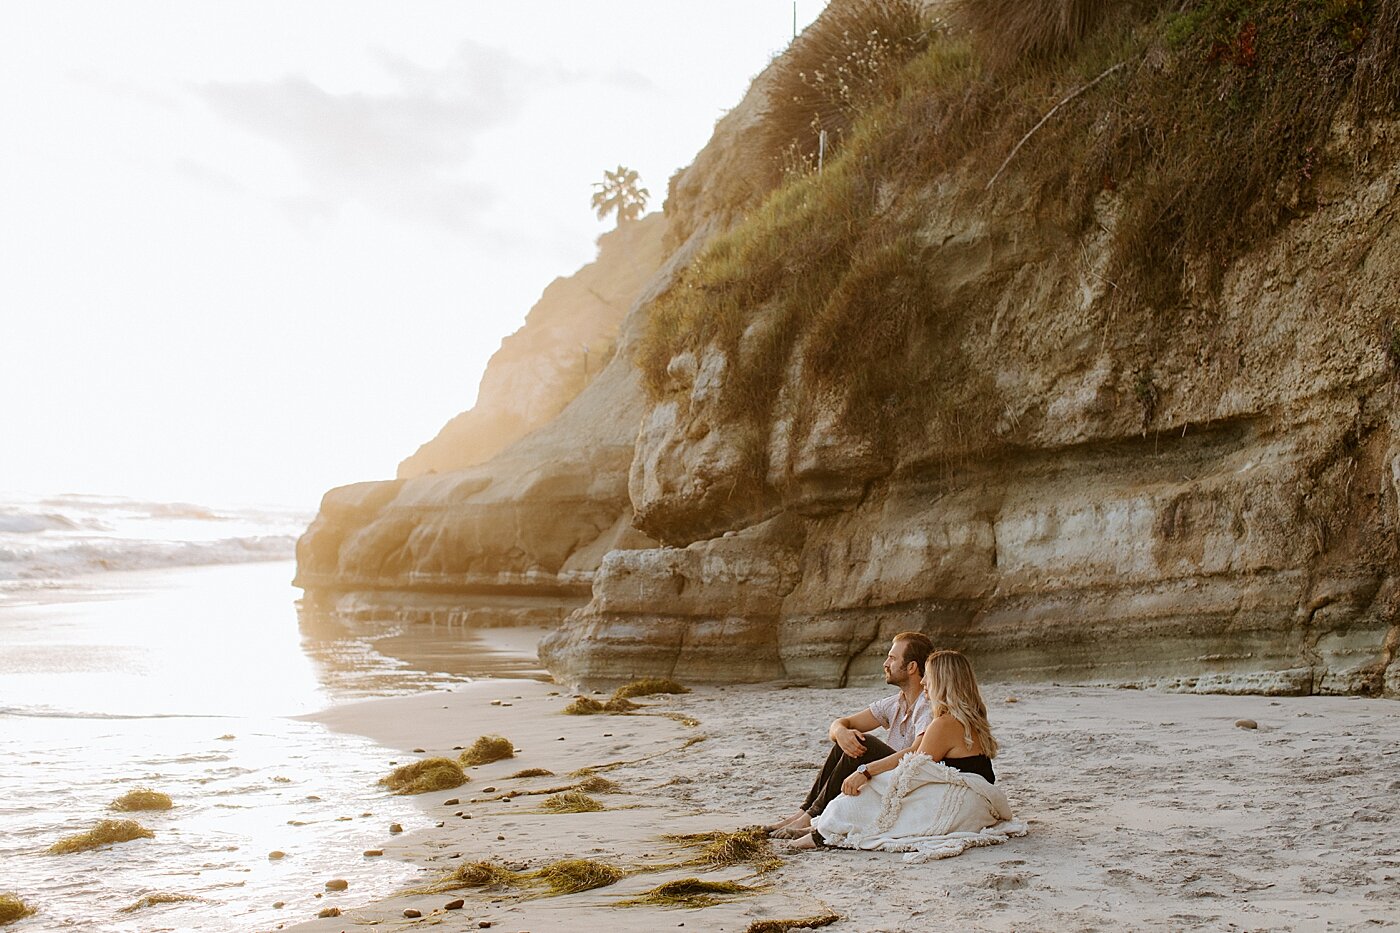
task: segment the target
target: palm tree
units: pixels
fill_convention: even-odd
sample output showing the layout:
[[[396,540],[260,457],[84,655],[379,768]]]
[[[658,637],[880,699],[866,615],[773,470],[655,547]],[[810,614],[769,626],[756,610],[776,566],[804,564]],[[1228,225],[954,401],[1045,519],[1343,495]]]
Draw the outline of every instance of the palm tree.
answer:
[[[601,221],[610,213],[616,212],[619,227],[625,222],[636,220],[644,210],[649,194],[647,189],[638,187],[639,177],[636,171],[619,165],[615,171],[604,171],[604,181],[593,184],[596,190],[592,196],[592,206]]]

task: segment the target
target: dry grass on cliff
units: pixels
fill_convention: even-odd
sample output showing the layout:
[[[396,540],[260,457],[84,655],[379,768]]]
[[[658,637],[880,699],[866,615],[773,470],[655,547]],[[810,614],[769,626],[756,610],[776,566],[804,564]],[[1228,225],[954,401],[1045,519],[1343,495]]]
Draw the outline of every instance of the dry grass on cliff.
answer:
[[[770,155],[774,172],[806,172],[818,166],[820,133],[827,131],[827,158],[832,159],[859,117],[869,107],[888,96],[903,64],[926,47],[936,28],[917,0],[849,0],[829,6],[774,65],[774,73],[759,131],[763,139],[760,150]]]
[[[1022,300],[1014,273],[970,280],[929,231],[928,192],[951,181],[963,210],[983,224],[1036,222],[1070,247],[1078,236],[1097,236],[1105,196],[1122,204],[1114,213],[1105,320],[1116,322],[1128,372],[1150,368],[1156,345],[1179,336],[1176,309],[1190,302],[1210,302],[1230,262],[1291,219],[1314,209],[1327,136],[1339,116],[1360,120],[1400,108],[1400,0],[1195,0],[1187,3],[966,0],[960,9],[971,30],[938,32],[863,104],[822,174],[792,175],[737,227],[716,237],[653,305],[636,357],[647,391],[657,399],[686,386],[667,373],[673,358],[717,346],[730,360],[714,416],[755,429],[754,475],[765,475],[766,431],[796,362],[802,373],[802,405],[788,413],[802,420],[821,398],[837,398],[844,422],[876,440],[972,456],[985,447],[1003,404],[984,364],[966,348],[988,346],[997,306]],[[1023,50],[1015,68],[998,58],[1010,48]]]

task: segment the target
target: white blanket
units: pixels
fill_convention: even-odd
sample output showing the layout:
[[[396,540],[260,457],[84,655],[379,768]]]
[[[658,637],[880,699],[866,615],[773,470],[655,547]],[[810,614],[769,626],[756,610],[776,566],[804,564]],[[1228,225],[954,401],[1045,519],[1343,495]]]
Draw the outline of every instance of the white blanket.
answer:
[[[856,796],[841,794],[812,822],[827,844],[840,847],[905,852],[905,862],[925,861],[957,856],[968,848],[1005,842],[1009,837],[1024,835],[1028,829],[1023,822],[1015,821],[1005,794],[980,775],[962,772],[932,760],[926,755],[916,752],[907,754],[893,771],[875,776]]]

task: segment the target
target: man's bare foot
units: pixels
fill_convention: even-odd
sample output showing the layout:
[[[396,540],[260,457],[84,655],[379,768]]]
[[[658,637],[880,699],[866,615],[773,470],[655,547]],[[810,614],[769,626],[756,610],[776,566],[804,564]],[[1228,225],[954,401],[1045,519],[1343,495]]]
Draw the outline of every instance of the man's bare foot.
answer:
[[[800,838],[809,834],[812,832],[812,828],[808,826],[806,827],[790,827],[774,831],[769,834],[769,838],[776,840],[792,840]]]
[[[795,828],[805,829],[811,825],[811,816],[804,811],[800,811],[779,822],[765,827],[770,836],[780,831]]]

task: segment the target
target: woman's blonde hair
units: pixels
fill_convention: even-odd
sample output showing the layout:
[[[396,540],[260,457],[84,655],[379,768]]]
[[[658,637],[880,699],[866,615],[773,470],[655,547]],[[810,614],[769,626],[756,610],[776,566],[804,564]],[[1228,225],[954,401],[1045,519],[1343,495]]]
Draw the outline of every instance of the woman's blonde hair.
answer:
[[[954,650],[938,650],[929,655],[925,668],[925,689],[928,693],[933,719],[948,713],[963,726],[965,742],[970,748],[979,745],[988,758],[996,758],[998,747],[989,727],[986,707],[977,684],[971,664],[963,654]]]

